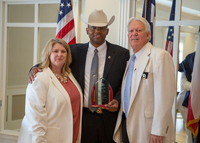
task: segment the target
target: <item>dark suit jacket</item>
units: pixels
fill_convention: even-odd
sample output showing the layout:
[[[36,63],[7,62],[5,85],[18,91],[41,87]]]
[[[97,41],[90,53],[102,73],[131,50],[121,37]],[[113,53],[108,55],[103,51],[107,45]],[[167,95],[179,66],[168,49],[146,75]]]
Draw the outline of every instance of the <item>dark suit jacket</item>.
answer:
[[[183,61],[179,64],[179,68],[178,71],[180,72],[184,72],[186,77],[189,82],[191,82],[192,78],[192,74],[194,65],[195,53],[197,52],[193,52],[193,53],[188,54],[184,60],[185,61]],[[182,105],[188,108],[188,103],[189,99],[190,91],[186,91],[186,92]]]
[[[112,88],[113,92],[113,98],[117,100],[119,102],[119,106],[120,108],[121,98],[121,85],[123,76],[126,66],[126,64],[129,59],[130,55],[128,50],[117,45],[112,44],[106,41],[107,47],[107,51],[105,64],[103,76],[110,84]],[[71,69],[74,76],[80,85],[82,89],[82,90],[84,94],[84,89],[85,85],[84,85],[85,65],[87,52],[89,44],[90,43],[87,43],[83,44],[78,44],[70,45],[71,52],[72,56],[72,62],[70,66]],[[103,110],[103,115],[105,126],[106,131],[105,131],[108,136],[113,135],[116,122],[117,118],[118,112],[110,112],[106,110]]]

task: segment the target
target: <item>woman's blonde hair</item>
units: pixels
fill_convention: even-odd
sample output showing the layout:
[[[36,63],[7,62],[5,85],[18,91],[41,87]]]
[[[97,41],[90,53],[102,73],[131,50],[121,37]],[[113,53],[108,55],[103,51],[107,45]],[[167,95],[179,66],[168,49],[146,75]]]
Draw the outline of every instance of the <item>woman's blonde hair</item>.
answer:
[[[42,52],[41,61],[42,62],[39,67],[41,68],[45,68],[50,67],[51,69],[51,66],[50,55],[55,44],[57,44],[57,43],[62,45],[66,50],[67,52],[66,61],[64,65],[63,66],[61,71],[64,76],[67,76],[66,72],[69,73],[71,73],[71,69],[69,67],[70,63],[71,65],[72,60],[70,48],[68,44],[63,40],[58,38],[52,38],[54,39],[50,39],[44,48]]]

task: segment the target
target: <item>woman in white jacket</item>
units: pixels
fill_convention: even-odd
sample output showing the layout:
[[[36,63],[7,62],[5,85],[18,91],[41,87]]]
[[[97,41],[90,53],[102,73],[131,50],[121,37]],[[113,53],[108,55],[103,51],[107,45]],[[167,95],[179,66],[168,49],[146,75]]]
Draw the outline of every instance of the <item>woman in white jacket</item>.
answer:
[[[42,62],[40,66],[43,70],[43,72],[38,72],[34,82],[28,85],[26,92],[26,98],[25,115],[22,122],[18,143],[79,143],[81,139],[81,132],[82,110],[82,94],[81,89],[79,85],[73,76],[69,67],[71,60],[71,55],[69,45],[64,41],[60,39],[56,38],[50,40],[45,47],[42,53]]]

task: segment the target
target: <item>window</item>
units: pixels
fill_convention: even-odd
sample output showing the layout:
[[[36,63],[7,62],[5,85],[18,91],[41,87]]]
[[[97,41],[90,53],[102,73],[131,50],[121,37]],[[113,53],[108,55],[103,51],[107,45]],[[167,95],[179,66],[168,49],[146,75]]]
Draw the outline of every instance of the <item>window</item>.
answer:
[[[4,130],[10,130],[19,131],[23,117],[25,113],[25,99],[26,89],[28,82],[28,72],[31,67],[36,64],[40,62],[41,52],[48,40],[55,37],[56,30],[57,16],[59,9],[59,2],[49,3],[36,3],[32,2],[24,3],[15,2],[11,3],[7,2],[9,3],[5,3],[5,19],[4,30],[5,37],[4,41],[6,41],[3,47],[6,53],[5,58],[5,65],[6,69],[4,72],[5,77],[4,83],[6,83],[4,91],[5,94],[3,99],[5,104],[4,108],[5,114],[2,116],[5,116],[4,124],[3,126]]]

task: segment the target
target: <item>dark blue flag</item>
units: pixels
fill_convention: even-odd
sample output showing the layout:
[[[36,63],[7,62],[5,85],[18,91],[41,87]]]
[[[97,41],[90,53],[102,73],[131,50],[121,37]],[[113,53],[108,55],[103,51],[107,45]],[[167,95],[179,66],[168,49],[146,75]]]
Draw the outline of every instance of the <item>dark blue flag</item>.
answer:
[[[154,33],[155,35],[154,31],[155,27],[154,29],[155,23],[156,11],[156,7],[155,0],[144,0],[144,3],[142,17],[143,17],[149,22],[151,30],[151,38],[150,42],[154,45],[155,44],[153,39],[154,37]]]

